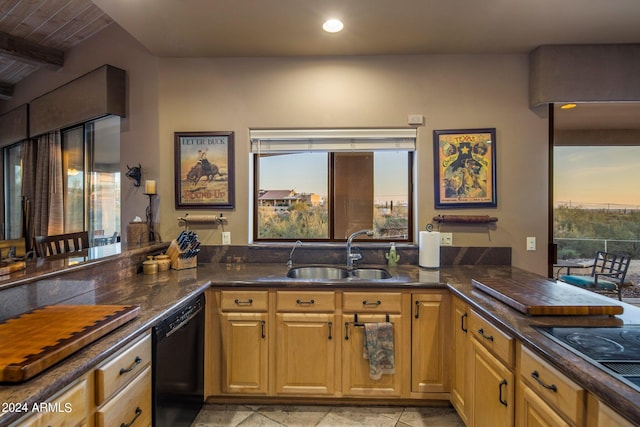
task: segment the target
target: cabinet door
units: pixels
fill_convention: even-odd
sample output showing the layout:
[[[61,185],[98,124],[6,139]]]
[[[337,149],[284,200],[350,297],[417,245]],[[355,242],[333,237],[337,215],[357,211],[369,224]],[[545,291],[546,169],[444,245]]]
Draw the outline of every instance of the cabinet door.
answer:
[[[267,313],[221,313],[222,350],[222,391],[226,393],[259,394],[266,394],[268,390],[268,356]]]
[[[468,408],[470,360],[470,343],[468,325],[468,305],[459,298],[455,297],[452,300],[452,322],[451,320],[453,343],[453,353],[451,371],[452,379],[451,398],[451,402],[464,422],[468,424]]]
[[[447,351],[450,347],[446,341],[448,335],[445,331],[449,331],[449,305],[450,297],[448,293],[438,292],[416,294],[412,295],[412,326],[411,391],[423,393],[430,392],[445,392],[449,390],[449,359]]]
[[[402,366],[404,358],[402,342],[403,332],[402,315],[389,315],[389,321],[394,325],[394,351],[395,373],[382,375],[378,380],[371,379],[369,361],[363,357],[364,337],[364,327],[354,325],[354,315],[344,315],[342,323],[343,328],[342,339],[342,361],[343,395],[348,396],[400,396],[402,391]],[[358,317],[358,323],[365,322],[385,322],[387,316],[376,314],[363,314]]]
[[[522,407],[522,412],[518,416],[518,427],[570,427],[570,425],[556,412],[547,404],[531,389],[525,383],[521,382],[519,391]]]
[[[473,336],[471,349],[472,393],[472,408],[471,417],[473,426],[484,426],[501,427],[514,425],[514,375],[506,366],[495,357],[480,343]]]
[[[276,392],[280,394],[317,395],[333,395],[335,391],[335,339],[335,315],[326,313],[277,313],[276,318]]]

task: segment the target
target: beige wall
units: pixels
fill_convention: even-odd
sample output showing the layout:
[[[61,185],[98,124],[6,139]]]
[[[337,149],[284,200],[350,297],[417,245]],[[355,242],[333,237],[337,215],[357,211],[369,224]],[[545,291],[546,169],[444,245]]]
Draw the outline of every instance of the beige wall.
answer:
[[[224,229],[231,231],[233,244],[247,244],[249,237],[249,187],[250,183],[248,129],[256,127],[333,127],[406,126],[408,113],[425,115],[425,125],[419,128],[417,162],[417,225],[420,230],[437,214],[486,214],[500,218],[495,228],[450,226],[446,231],[454,232],[454,246],[513,246],[513,264],[542,274],[546,273],[547,220],[547,120],[540,118],[528,109],[528,55],[446,55],[322,58],[244,58],[156,59],[115,25],[68,54],[63,76],[40,73],[22,83],[13,101],[1,106],[4,112],[106,62],[128,72],[129,110],[122,131],[122,164],[143,163],[143,179],[158,179],[160,233],[166,241],[181,231],[177,218],[189,211],[176,211],[174,207],[174,131],[235,131],[235,148],[236,209],[224,212],[230,222]],[[433,129],[462,129],[494,126],[497,130],[497,171],[498,205],[496,209],[434,210],[432,135]],[[123,177],[123,225],[134,215],[144,216],[147,199]],[[220,244],[220,229],[200,230],[200,236],[205,244]],[[537,236],[538,251],[525,251],[526,236]]]

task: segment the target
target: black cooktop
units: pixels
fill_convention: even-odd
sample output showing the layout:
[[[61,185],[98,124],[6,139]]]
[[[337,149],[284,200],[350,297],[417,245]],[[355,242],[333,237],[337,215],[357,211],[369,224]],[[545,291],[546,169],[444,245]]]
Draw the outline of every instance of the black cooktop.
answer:
[[[629,384],[640,391],[640,325],[624,325],[615,327],[534,327],[550,338],[582,356],[589,361],[602,368],[611,374]]]

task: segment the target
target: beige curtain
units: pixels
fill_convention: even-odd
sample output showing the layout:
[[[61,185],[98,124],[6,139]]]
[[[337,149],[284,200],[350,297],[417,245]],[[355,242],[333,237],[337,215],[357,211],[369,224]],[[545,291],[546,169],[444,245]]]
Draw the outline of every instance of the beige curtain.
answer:
[[[62,234],[64,230],[63,199],[63,177],[61,140],[59,131],[55,131],[39,137],[34,141],[25,141],[22,153],[23,166],[23,190],[26,219],[30,233],[29,240],[37,235],[49,235]]]

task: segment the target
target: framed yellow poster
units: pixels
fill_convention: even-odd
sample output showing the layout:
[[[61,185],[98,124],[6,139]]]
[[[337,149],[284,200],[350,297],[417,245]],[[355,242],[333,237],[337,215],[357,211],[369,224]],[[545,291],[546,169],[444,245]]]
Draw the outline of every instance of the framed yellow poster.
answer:
[[[496,128],[485,128],[483,129],[449,130],[434,130],[435,194],[435,208],[497,207],[496,182]]]
[[[175,140],[175,201],[176,209],[203,209],[234,208],[234,132],[176,132],[174,136]]]

